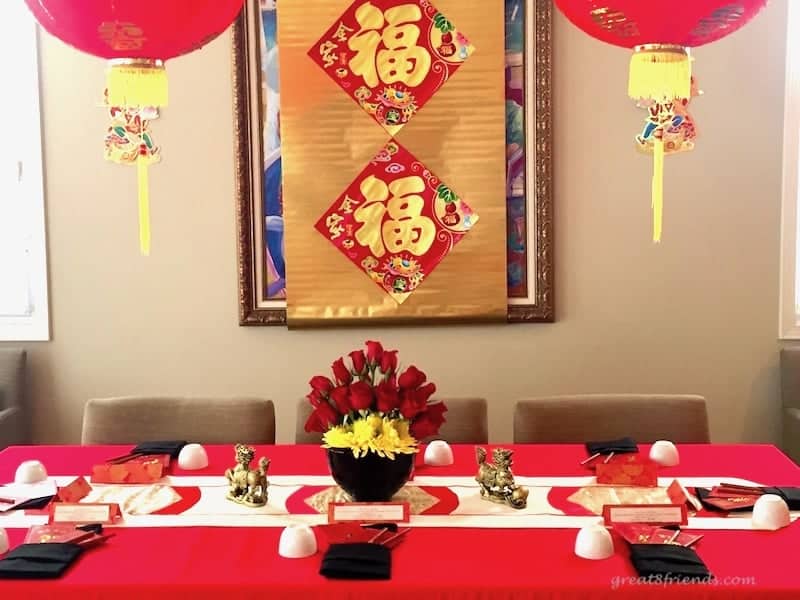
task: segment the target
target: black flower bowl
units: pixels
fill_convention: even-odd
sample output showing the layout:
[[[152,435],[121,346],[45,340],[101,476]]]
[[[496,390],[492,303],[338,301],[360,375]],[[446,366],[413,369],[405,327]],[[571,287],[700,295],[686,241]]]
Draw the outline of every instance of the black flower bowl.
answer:
[[[356,502],[376,502],[389,501],[392,497],[407,481],[412,471],[414,454],[396,454],[394,459],[390,459],[371,452],[360,458],[355,458],[351,450],[347,449],[328,449],[328,460],[331,473],[336,483]]]

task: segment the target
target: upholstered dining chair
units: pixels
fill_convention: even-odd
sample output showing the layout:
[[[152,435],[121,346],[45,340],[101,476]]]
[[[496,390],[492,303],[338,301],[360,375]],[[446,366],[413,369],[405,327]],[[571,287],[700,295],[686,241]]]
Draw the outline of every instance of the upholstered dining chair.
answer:
[[[29,433],[30,433],[29,422],[30,413],[25,398],[26,351],[18,348],[0,348],[0,449],[12,444],[25,444],[30,442]]]
[[[630,436],[638,442],[647,443],[662,439],[685,443],[710,441],[706,403],[703,397],[694,395],[623,394],[589,394],[579,395],[543,397],[519,401],[516,405],[514,415],[514,443],[579,443],[598,440],[607,440]]]
[[[451,443],[467,443],[484,444],[488,442],[488,418],[487,401],[482,398],[437,398],[445,403],[448,409],[445,414],[446,422],[442,425],[439,434],[421,441],[426,442],[436,439],[441,439]],[[302,399],[298,402],[296,415],[295,442],[299,444],[320,444],[322,436],[316,432],[306,432],[304,426],[312,410],[310,403],[306,399]]]
[[[82,439],[83,445],[136,443],[147,441],[176,439],[199,443],[216,444],[238,443],[271,444],[275,443],[275,412],[272,400],[253,398],[129,397],[90,399],[84,408]]]

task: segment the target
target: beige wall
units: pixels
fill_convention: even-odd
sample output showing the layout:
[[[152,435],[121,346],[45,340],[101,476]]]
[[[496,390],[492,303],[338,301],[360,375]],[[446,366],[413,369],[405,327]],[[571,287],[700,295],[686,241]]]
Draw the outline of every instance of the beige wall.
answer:
[[[695,153],[667,160],[664,243],[650,244],[649,161],[635,152],[631,143],[644,117],[625,96],[628,52],[593,41],[556,15],[554,28],[557,323],[549,325],[296,331],[237,327],[237,306],[229,37],[224,36],[201,51],[170,63],[171,104],[154,131],[164,150],[164,164],[152,169],[153,253],[148,259],[138,256],[134,172],[102,161],[103,110],[97,106],[104,65],[44,35],[42,42],[43,99],[53,342],[29,345],[37,440],[70,443],[79,440],[82,405],[88,397],[121,394],[260,394],[277,401],[279,442],[291,440],[294,399],[305,393],[306,380],[367,338],[379,338],[425,369],[445,394],[484,395],[490,400],[492,440],[510,439],[513,401],[526,395],[596,391],[697,392],[709,398],[714,440],[777,440],[779,423],[777,315],[779,216],[786,1],[774,1],[754,23],[730,38],[696,52],[696,70],[706,94],[692,106],[702,135]]]

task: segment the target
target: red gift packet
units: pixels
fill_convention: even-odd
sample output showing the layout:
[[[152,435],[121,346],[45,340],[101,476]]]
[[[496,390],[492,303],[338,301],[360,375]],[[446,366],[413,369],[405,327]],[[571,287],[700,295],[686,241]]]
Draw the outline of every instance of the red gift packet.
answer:
[[[684,486],[676,479],[670,485],[667,489],[667,494],[670,500],[674,504],[688,504],[693,509],[697,511],[701,510],[702,506],[698,499],[688,492]]]
[[[689,546],[697,542],[703,535],[691,534],[682,531],[675,536],[675,530],[644,524],[632,523],[618,523],[613,525],[613,530],[617,533],[630,544],[659,544],[672,543],[684,546]]]
[[[91,491],[91,485],[81,476],[76,479],[65,487],[59,488],[57,495],[58,500],[62,502],[73,503],[77,502],[88,495]]]
[[[597,483],[605,485],[617,485],[647,487],[656,487],[658,483],[657,464],[636,454],[629,455],[616,455],[609,463],[601,462],[596,464],[595,469]]]
[[[92,471],[91,482],[98,483],[128,484],[139,483],[152,483],[160,480],[165,473],[170,461],[169,455],[148,455],[135,457],[125,462],[117,464],[105,463],[93,466]]]

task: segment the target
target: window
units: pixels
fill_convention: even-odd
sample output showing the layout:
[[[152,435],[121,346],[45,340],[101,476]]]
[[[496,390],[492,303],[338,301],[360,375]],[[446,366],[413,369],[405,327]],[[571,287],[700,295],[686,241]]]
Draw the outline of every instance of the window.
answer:
[[[41,136],[39,101],[37,45],[35,21],[22,2],[0,2],[0,72],[3,78],[3,90],[0,94],[0,113],[2,120],[0,143],[0,341],[49,340],[49,330]]]

